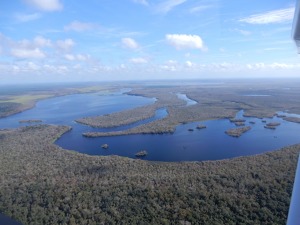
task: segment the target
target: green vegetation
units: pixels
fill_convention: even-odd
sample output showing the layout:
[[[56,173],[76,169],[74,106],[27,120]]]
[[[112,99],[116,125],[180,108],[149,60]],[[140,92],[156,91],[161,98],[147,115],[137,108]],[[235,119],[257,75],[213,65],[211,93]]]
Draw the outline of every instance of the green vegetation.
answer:
[[[198,124],[196,128],[198,129],[202,129],[207,128],[206,125],[199,124],[199,126]]]
[[[19,123],[39,123],[44,121],[36,119],[31,119],[29,120],[20,120]]]
[[[147,151],[143,150],[144,151],[140,151],[135,154],[136,157],[142,157],[147,155],[148,154]]]
[[[62,126],[39,125],[11,130],[0,130],[0,211],[20,221],[25,225],[56,224],[86,225],[107,224],[205,224],[211,225],[232,224],[254,224],[277,225],[286,223],[288,209],[300,145],[291,146],[281,150],[255,156],[237,158],[229,160],[202,162],[158,163],[113,156],[108,157],[90,156],[62,149],[51,143],[70,128]]]
[[[284,117],[283,119],[287,121],[296,123],[300,123],[300,118],[296,117]]]
[[[271,123],[267,123],[264,127],[264,128],[269,129],[274,129],[272,130],[277,129],[275,128],[281,124],[277,122],[273,122]]]
[[[234,123],[236,126],[245,126],[245,121],[247,120],[242,119],[238,119],[232,118],[234,119],[230,119],[230,122]]]
[[[230,136],[235,137],[239,137],[244,133],[250,130],[252,128],[249,126],[244,126],[246,127],[233,128],[226,131],[224,132]]]
[[[20,103],[8,102],[0,102],[0,118],[3,117],[7,116],[11,114],[17,113],[19,108],[21,107],[21,104]]]
[[[196,85],[158,86],[133,86],[129,94],[143,96],[158,99],[154,104],[116,113],[94,117],[90,117],[79,119],[76,121],[87,125],[106,128],[109,127],[115,127],[128,124],[148,118],[152,117],[157,109],[162,107],[166,108],[168,113],[167,117],[123,131],[111,132],[89,132],[82,134],[87,137],[96,137],[135,134],[150,134],[173,133],[177,125],[190,122],[227,118],[233,118],[239,110],[244,110],[244,116],[262,118],[270,118],[276,115],[278,111],[289,110],[290,113],[300,113],[300,85],[298,81],[272,82],[273,83],[251,81],[241,82],[228,81],[220,84]],[[177,93],[182,93],[187,95],[191,99],[195,100],[197,104],[186,107],[186,102],[178,98]],[[245,126],[244,120],[230,119],[237,126]],[[263,93],[257,96],[256,93]],[[289,86],[289,89],[284,88]]]
[[[286,220],[298,154],[300,150],[300,144],[265,154],[228,160],[205,162],[159,163],[113,156],[103,157],[86,155],[62,149],[52,143],[71,127],[61,126],[37,125],[11,130],[0,130],[0,211],[20,221],[26,225],[59,224],[190,224],[285,224]],[[80,119],[77,121],[91,126],[108,127],[124,125],[152,117],[158,108],[167,108],[168,117],[124,131],[102,133],[88,133],[84,135],[93,137],[130,134],[174,132],[177,124],[223,118],[233,118],[238,111],[243,109],[246,116],[262,118],[272,117],[279,111],[289,110],[290,113],[300,113],[300,95],[299,82],[272,82],[272,83],[248,81],[243,83],[230,82],[217,84],[180,86],[145,86],[134,84],[129,94],[149,97],[158,99],[154,104],[108,115]],[[77,93],[83,93],[99,91],[103,94],[125,87],[109,86],[89,87],[48,91],[38,91],[20,96],[0,96],[0,117],[7,116],[33,107],[37,100],[49,97]],[[175,96],[179,91],[199,103],[191,106],[186,106],[186,102]],[[250,127],[240,127],[228,132],[237,136],[250,129]],[[300,118],[282,117],[288,121],[300,123]],[[269,96],[255,96],[255,93],[261,93]],[[243,121],[235,121],[236,125],[242,125]]]
[[[54,96],[49,94],[50,95],[43,94],[45,95],[37,94],[32,94],[28,95],[23,95],[13,96],[8,99],[10,100],[4,100],[7,102],[13,102],[23,104],[29,104],[33,102],[37,102],[36,101],[52,97]],[[4,102],[3,100],[2,102]]]
[[[6,95],[0,96],[0,118],[4,117],[24,111],[34,107],[37,101],[42,100],[48,98],[56,97],[65,95],[83,93],[87,93],[101,91],[102,94],[107,94],[117,89],[109,86],[99,85],[97,86],[82,87],[72,88],[63,88],[58,90],[54,89],[50,91],[35,91],[27,93],[24,93],[20,95],[16,94],[17,95]]]

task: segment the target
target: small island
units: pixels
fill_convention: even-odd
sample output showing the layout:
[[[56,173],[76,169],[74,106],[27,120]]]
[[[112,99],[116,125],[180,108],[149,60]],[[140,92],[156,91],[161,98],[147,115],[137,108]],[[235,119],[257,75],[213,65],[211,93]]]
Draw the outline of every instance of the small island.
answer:
[[[232,118],[231,117],[230,122],[234,123],[239,122],[243,122],[247,121],[244,119],[240,119]]]
[[[108,149],[109,147],[109,145],[108,144],[104,144],[100,146],[104,149]]]
[[[242,127],[230,129],[224,132],[230,136],[235,137],[239,137],[244,133],[250,130],[252,128],[249,126],[244,126],[246,127]]]
[[[206,125],[199,124],[196,128],[199,129],[203,129],[207,128]]]
[[[231,121],[230,122],[234,123],[236,126],[244,126],[245,125],[245,121],[247,120],[243,119],[239,119],[233,118],[229,120]]]
[[[29,120],[20,120],[19,123],[39,123],[44,121],[36,119],[31,119]]]
[[[279,118],[283,118],[288,117],[286,115],[278,114],[274,115],[277,116]]]
[[[275,128],[281,124],[277,122],[270,122],[272,123],[267,123],[264,127],[264,128],[269,129],[277,129]]]
[[[134,155],[137,157],[143,157],[147,155],[148,154],[147,151],[143,150],[143,151],[138,152]]]

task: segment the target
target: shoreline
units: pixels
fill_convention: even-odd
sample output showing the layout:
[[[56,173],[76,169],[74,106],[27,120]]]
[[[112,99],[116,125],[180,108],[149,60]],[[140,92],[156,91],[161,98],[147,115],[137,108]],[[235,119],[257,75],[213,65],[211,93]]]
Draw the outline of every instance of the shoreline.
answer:
[[[35,107],[38,102],[44,100],[59,97],[76,94],[85,94],[94,93],[102,91],[116,91],[120,89],[112,87],[111,87],[95,89],[91,90],[86,88],[87,87],[84,87],[80,88],[74,88],[72,89],[64,88],[57,91],[62,93],[56,93],[58,92],[53,93],[53,91],[42,91],[42,93],[37,93],[27,92],[23,94],[19,95],[14,95],[9,99],[2,101],[0,99],[0,104],[5,103],[13,103],[20,104],[19,107],[3,115],[0,114],[0,119],[8,117],[13,115],[18,114],[31,109]],[[17,99],[28,95],[33,97],[33,99],[23,103],[19,103]],[[40,97],[40,94],[47,95],[49,95],[45,97]]]
[[[191,212],[190,217],[193,221],[202,222],[199,218],[213,218],[209,221],[205,220],[205,224],[217,223],[220,219],[229,214],[233,221],[244,220],[259,224],[261,217],[253,219],[252,214],[261,212],[266,202],[274,207],[270,215],[273,221],[286,221],[287,214],[298,156],[300,149],[300,144],[289,146],[261,154],[210,161],[156,162],[117,156],[92,156],[74,151],[61,148],[53,143],[70,128],[64,126],[39,125],[26,128],[18,128],[7,131],[0,131],[1,138],[0,147],[0,165],[3,183],[0,187],[1,196],[0,207],[5,209],[3,213],[7,214],[24,224],[31,223],[43,220],[47,224],[59,224],[57,218],[61,215],[68,220],[77,215],[75,224],[81,224],[88,219],[92,221],[114,222],[122,220],[126,224],[133,220],[147,223],[143,216],[150,210],[159,215],[151,218],[156,225],[166,221],[174,221],[174,215],[179,212],[168,213],[168,209],[164,206],[160,208],[155,207],[163,201],[168,205],[172,203]],[[63,209],[75,206],[80,211],[85,208],[85,204],[89,204],[94,211],[92,215],[87,214],[83,215],[76,212]],[[24,201],[28,199],[28,193],[38,196],[48,196],[44,198],[38,198],[24,206]],[[49,198],[53,199],[50,206],[41,208],[38,213],[34,213],[36,208],[47,203]],[[151,201],[146,208],[141,207],[137,202]],[[224,201],[226,198],[226,207],[221,204],[216,207],[216,201]],[[111,210],[118,210],[118,216],[110,214]],[[265,203],[256,197],[261,195]],[[254,207],[239,207],[247,204]],[[20,213],[25,209],[29,211],[25,214]],[[18,201],[13,202],[17,193]],[[240,210],[240,214],[236,215],[236,210]],[[159,196],[153,199],[148,196]],[[102,213],[99,217],[95,218],[98,213]],[[62,210],[54,210],[60,206]],[[15,146],[9,152],[10,146]],[[278,201],[285,204],[276,204]]]

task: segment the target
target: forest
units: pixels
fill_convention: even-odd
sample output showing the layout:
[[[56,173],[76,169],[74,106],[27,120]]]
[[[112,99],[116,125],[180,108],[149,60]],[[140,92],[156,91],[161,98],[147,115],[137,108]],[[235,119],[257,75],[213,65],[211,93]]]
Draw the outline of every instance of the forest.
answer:
[[[115,156],[91,156],[60,148],[52,143],[71,128],[66,126],[42,125],[36,125],[16,129],[0,130],[0,211],[21,222],[25,225],[56,224],[88,224],[92,225],[105,224],[207,224],[211,225],[228,224],[285,224],[292,190],[297,159],[300,149],[300,145],[291,146],[264,154],[218,161],[196,162],[161,163]]]

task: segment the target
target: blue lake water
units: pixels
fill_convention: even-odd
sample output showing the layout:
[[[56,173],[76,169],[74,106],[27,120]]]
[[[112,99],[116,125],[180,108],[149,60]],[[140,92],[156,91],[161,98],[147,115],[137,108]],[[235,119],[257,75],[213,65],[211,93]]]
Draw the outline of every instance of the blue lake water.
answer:
[[[131,135],[108,137],[90,138],[83,137],[81,133],[93,131],[114,131],[127,129],[165,117],[168,114],[164,108],[157,110],[154,117],[125,126],[111,128],[107,129],[103,128],[94,128],[76,123],[74,120],[82,117],[106,114],[153,103],[156,99],[126,95],[122,91],[107,95],[103,95],[103,93],[83,94],[70,95],[43,100],[37,103],[36,107],[32,109],[6,118],[0,119],[0,128],[8,128],[22,126],[27,124],[19,124],[18,120],[35,119],[42,119],[43,123],[52,124],[69,125],[73,127],[71,131],[63,135],[56,143],[60,146],[67,149],[78,151],[82,153],[93,155],[116,155],[135,158],[135,153],[142,150],[146,150],[149,154],[143,159],[157,161],[193,161],[216,160],[256,154],[277,149],[292,144],[300,143],[300,124],[289,122],[277,117],[264,119],[268,122],[279,122],[282,124],[274,130],[264,128],[265,123],[261,119],[244,117],[242,110],[237,114],[237,118],[242,118],[246,119],[246,125],[251,126],[253,128],[238,138],[231,137],[225,134],[225,130],[237,127],[227,119],[197,122],[180,125],[176,127],[176,131],[172,134],[167,134]],[[200,123],[206,125],[208,128],[199,130],[195,127]],[[109,144],[109,149],[103,149],[100,147],[104,144]],[[190,132],[189,129],[195,129]]]
[[[97,93],[68,95],[64,96],[47,99],[39,101],[34,108],[8,117],[0,119],[0,128],[11,128],[29,125],[27,124],[20,124],[19,121],[22,120],[39,119],[43,121],[43,123],[50,124],[56,124],[73,125],[75,124],[74,120],[84,117],[91,116],[101,115],[133,108],[153,103],[157,100],[154,98],[147,98],[139,96],[134,96],[123,94],[125,90],[124,90],[110,94],[106,94],[101,92]]]
[[[22,225],[21,223],[16,221],[5,215],[0,213],[0,224],[3,225]]]
[[[186,94],[177,93],[177,96],[178,98],[183,100],[186,101],[186,106],[189,106],[197,104],[197,102],[187,97]]]

